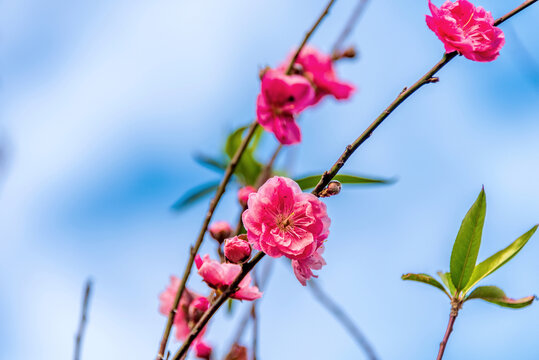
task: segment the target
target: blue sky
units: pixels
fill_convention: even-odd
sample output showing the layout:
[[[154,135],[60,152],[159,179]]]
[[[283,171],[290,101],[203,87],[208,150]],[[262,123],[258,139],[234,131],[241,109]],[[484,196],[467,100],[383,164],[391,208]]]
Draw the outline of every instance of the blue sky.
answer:
[[[84,280],[90,276],[95,282],[83,359],[150,358],[155,354],[165,319],[157,312],[159,292],[167,285],[169,275],[183,270],[188,246],[196,235],[207,204],[202,203],[177,216],[169,207],[187,188],[217,176],[191,160],[196,151],[217,155],[228,131],[254,118],[258,68],[279,63],[298,42],[326,3],[322,1],[198,2],[169,1],[98,1],[90,2],[7,0],[0,3],[2,86],[0,136],[10,156],[0,185],[0,358],[58,359],[71,357]],[[503,24],[507,42],[498,60],[482,65],[459,57],[439,73],[440,83],[423,87],[385,122],[345,166],[344,172],[399,179],[391,187],[344,188],[340,196],[326,200],[333,227],[326,248],[327,265],[320,273],[320,284],[340,302],[364,331],[382,359],[433,359],[450,311],[448,301],[434,289],[400,280],[401,273],[448,270],[450,250],[461,220],[484,183],[488,206],[480,260],[502,248],[539,221],[539,105],[539,49],[537,45],[539,4]],[[372,1],[348,42],[358,47],[360,59],[339,64],[339,75],[355,83],[359,90],[351,101],[337,103],[330,100],[302,115],[303,144],[287,150],[280,163],[292,164],[293,175],[321,172],[330,167],[343,150],[402,89],[415,81],[442,56],[442,45],[424,23],[427,1],[406,2]],[[261,303],[261,359],[358,359],[364,356],[351,339],[296,280],[286,265],[277,260],[272,278]],[[539,305],[515,312],[480,302],[469,302],[459,316],[444,359],[538,359]],[[500,286],[513,298],[539,293],[539,241],[533,237],[522,253],[486,281]],[[312,40],[312,45],[329,50],[355,2],[339,0]],[[220,314],[212,325],[207,337],[222,353],[235,328],[234,319]],[[238,209],[233,194],[227,195],[218,210],[215,218],[233,221]],[[484,0],[478,2],[499,17],[520,2]],[[267,136],[258,156],[267,159],[276,142]],[[198,276],[192,276],[192,287],[206,291]],[[214,251],[209,241],[203,252]]]

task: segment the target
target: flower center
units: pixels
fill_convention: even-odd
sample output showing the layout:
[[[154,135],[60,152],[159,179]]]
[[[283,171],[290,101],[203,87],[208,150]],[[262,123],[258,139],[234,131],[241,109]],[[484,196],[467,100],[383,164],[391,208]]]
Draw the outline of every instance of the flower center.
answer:
[[[277,217],[276,222],[279,229],[283,231],[287,231],[291,230],[294,226],[294,223],[292,218],[294,214],[294,211],[287,216],[283,214],[279,214]]]

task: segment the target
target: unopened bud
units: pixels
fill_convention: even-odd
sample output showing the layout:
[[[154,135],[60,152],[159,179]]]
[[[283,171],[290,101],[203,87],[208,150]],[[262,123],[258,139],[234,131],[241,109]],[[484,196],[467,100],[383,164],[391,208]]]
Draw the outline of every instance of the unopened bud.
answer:
[[[332,61],[335,61],[340,60],[344,58],[354,58],[358,55],[357,54],[355,47],[351,46],[350,47],[344,50],[345,51],[337,50],[332,54]]]
[[[246,186],[241,188],[240,188],[237,195],[238,195],[238,200],[243,207],[245,207],[247,204],[248,199],[250,194],[253,193],[257,192],[257,191],[254,187],[250,186]]]
[[[208,229],[211,236],[220,243],[221,243],[232,235],[233,231],[229,223],[225,221],[218,221],[214,223]]]
[[[248,243],[246,234],[243,234],[226,240],[224,246],[224,252],[225,256],[230,262],[235,264],[239,264],[243,263],[249,259],[251,255],[251,245]]]
[[[212,352],[212,348],[208,344],[201,340],[199,340],[194,343],[194,348],[195,356],[200,359],[209,360],[211,359]]]
[[[209,300],[205,297],[201,296],[190,302],[188,313],[190,323],[191,322],[194,324],[198,323],[198,322],[202,316],[210,306]]]
[[[328,197],[336,195],[340,193],[342,187],[340,182],[334,180],[330,182],[326,188],[320,193],[320,197]]]
[[[225,358],[225,360],[246,360],[248,359],[247,354],[247,348],[236,343],[234,343],[231,348],[229,352]]]

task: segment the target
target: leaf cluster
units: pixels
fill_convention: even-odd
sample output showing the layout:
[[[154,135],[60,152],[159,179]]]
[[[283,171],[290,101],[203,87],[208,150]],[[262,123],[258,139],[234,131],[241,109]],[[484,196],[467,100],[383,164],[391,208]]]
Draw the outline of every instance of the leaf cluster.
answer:
[[[508,262],[525,246],[537,229],[538,224],[519,237],[511,244],[478,264],[476,263],[481,241],[486,212],[486,196],[483,188],[476,200],[464,218],[453,246],[450,261],[450,272],[437,272],[442,282],[427,274],[415,274],[411,273],[402,275],[402,280],[412,280],[428,284],[437,288],[445,293],[453,303],[461,304],[471,299],[480,299],[506,308],[522,308],[532,304],[536,296],[529,296],[518,299],[508,298],[503,290],[495,286],[479,286],[472,290],[479,282]]]

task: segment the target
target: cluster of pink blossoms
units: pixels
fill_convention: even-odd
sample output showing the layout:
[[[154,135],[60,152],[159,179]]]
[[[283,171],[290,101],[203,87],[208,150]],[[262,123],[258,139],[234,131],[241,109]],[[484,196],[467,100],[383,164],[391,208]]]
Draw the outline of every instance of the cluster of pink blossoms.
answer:
[[[330,219],[327,214],[326,207],[315,195],[303,193],[297,183],[288,178],[276,176],[270,179],[255,192],[249,196],[248,207],[242,216],[248,239],[255,249],[263,251],[271,257],[279,257],[284,256],[292,260],[292,265],[295,275],[302,284],[306,285],[307,280],[314,276],[312,270],[319,270],[326,263],[321,255],[323,251],[323,244],[329,234]]]
[[[285,74],[291,58],[275,69],[269,69],[264,72],[261,83],[261,91],[257,99],[257,120],[264,129],[273,133],[282,145],[291,145],[301,142],[301,132],[295,118],[299,113],[309,106],[319,103],[321,99],[327,95],[331,95],[337,99],[346,99],[350,97],[355,89],[353,85],[337,79],[333,66],[333,59],[328,55],[322,53],[311,47],[306,46],[301,51],[294,65],[294,73],[290,75]]]
[[[183,340],[188,336],[192,328],[198,321],[204,312],[208,309],[210,304],[207,298],[197,294],[189,289],[185,289],[179,304],[177,310],[173,323],[176,329],[175,334],[176,339]],[[175,276],[170,276],[170,284],[159,296],[160,301],[159,312],[167,317],[173,306],[175,297],[181,281]],[[204,329],[193,344],[197,357],[204,359],[209,359],[211,355],[211,347],[202,338],[206,329]]]
[[[481,7],[476,7],[467,0],[456,0],[454,3],[448,0],[439,9],[429,0],[429,6],[432,16],[426,15],[426,21],[428,26],[438,37],[443,43],[447,53],[457,51],[468,59],[481,62],[487,62],[495,60],[499,55],[499,53],[505,42],[504,32],[494,25],[494,20],[491,14]]]

